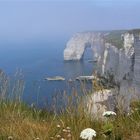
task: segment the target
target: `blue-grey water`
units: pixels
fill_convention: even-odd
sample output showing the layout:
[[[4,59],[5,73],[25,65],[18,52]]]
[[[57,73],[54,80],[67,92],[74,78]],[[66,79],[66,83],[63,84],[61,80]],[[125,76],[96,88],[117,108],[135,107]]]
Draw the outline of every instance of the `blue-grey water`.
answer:
[[[65,62],[63,59],[63,52],[67,40],[60,40],[58,41],[35,41],[24,43],[8,43],[8,42],[0,44],[1,51],[0,52],[0,68],[5,71],[8,75],[12,77],[16,71],[17,68],[21,68],[23,72],[25,83],[25,88],[23,96],[23,100],[28,104],[37,103],[39,107],[49,103],[50,103],[53,95],[61,93],[65,90],[70,94],[70,92],[72,88],[72,86],[66,82],[69,78],[73,79],[81,75],[88,75],[92,74],[94,67],[95,67],[93,63],[89,63],[87,60],[92,58],[92,53],[90,49],[87,49],[84,55],[84,59],[83,61],[73,62]],[[52,77],[55,76],[62,76],[66,78],[66,81],[46,81],[45,82],[44,77]],[[76,84],[73,84],[73,88],[74,86]]]

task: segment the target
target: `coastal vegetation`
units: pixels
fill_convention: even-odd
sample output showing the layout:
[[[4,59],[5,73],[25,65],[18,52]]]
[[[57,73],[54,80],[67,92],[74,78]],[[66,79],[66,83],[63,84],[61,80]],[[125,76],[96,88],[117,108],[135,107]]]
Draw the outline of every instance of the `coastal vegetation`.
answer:
[[[108,116],[108,112],[106,112],[107,116],[104,114],[105,119],[95,119],[93,115],[90,115],[85,112],[85,106],[83,101],[86,95],[87,96],[92,93],[85,93],[84,96],[78,96],[78,94],[74,89],[69,97],[65,92],[56,99],[58,101],[63,98],[67,104],[65,110],[62,108],[58,113],[54,111],[55,109],[51,111],[46,109],[40,109],[32,105],[30,106],[22,102],[22,96],[24,88],[24,83],[23,79],[18,76],[22,74],[18,74],[17,78],[11,85],[10,79],[2,70],[0,73],[0,133],[0,140],[81,140],[80,135],[84,129],[89,130],[93,129],[95,134],[93,135],[95,140],[140,140],[140,130],[139,132],[140,124],[140,101],[132,101],[131,106],[131,111],[127,114],[121,111],[121,107],[116,111],[114,116]],[[73,99],[75,100],[75,104],[73,106]]]
[[[112,44],[113,45],[120,49],[121,48],[123,48],[123,43],[122,34],[123,34],[128,31],[122,30],[116,30],[118,31],[113,30],[115,31],[110,31],[106,33],[105,37],[105,41]]]
[[[124,46],[123,41],[122,35],[126,33],[133,34],[139,34],[140,33],[140,29],[133,29],[131,30],[115,30],[103,32],[105,36],[104,37],[105,41],[108,43],[110,43],[115,46],[119,49],[123,48],[123,44]]]

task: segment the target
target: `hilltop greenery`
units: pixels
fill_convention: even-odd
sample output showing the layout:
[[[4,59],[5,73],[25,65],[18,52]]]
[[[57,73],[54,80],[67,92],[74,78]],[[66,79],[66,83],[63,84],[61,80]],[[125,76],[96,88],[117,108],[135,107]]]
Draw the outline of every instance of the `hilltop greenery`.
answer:
[[[110,31],[107,33],[106,33],[105,37],[105,41],[112,44],[113,45],[120,49],[121,48],[123,48],[123,43],[122,34],[123,34],[127,31],[123,30],[118,30],[114,31]]]
[[[134,29],[130,30],[118,30],[110,31],[106,32],[108,31],[102,33],[106,34],[105,35],[105,41],[112,44],[113,45],[120,49],[123,48],[123,41],[122,34],[126,33],[127,32],[131,34],[138,34],[139,33],[140,35],[140,29]]]

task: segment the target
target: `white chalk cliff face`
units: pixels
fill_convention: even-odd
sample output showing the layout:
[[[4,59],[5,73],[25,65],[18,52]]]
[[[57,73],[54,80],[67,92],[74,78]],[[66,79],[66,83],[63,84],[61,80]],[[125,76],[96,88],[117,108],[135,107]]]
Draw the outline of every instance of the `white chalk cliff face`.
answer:
[[[67,60],[79,60],[81,59],[86,48],[89,44],[91,46],[93,51],[93,55],[97,54],[96,55],[98,58],[98,72],[103,76],[107,75],[106,74],[106,73],[110,73],[114,75],[115,80],[120,83],[120,87],[119,94],[118,93],[117,98],[123,99],[123,108],[126,113],[129,109],[129,104],[131,99],[135,97],[134,96],[135,94],[137,99],[140,92],[140,86],[139,88],[140,82],[140,33],[138,34],[127,32],[122,35],[123,43],[123,48],[119,49],[115,46],[110,43],[105,43],[103,35],[99,33],[87,32],[89,33],[79,33],[72,37],[68,43],[66,48],[64,51],[64,59]],[[109,109],[110,109],[108,105],[111,105],[112,107],[112,102],[116,97],[112,94],[112,90],[110,90],[107,94],[105,90],[105,97],[100,91],[98,92],[93,94],[91,100],[87,100],[89,101],[87,105],[88,111],[92,114],[97,114],[97,111],[101,113],[97,115],[101,116],[102,112]],[[107,105],[102,103],[105,102],[109,103]],[[135,90],[137,93],[134,94]]]
[[[119,61],[119,50],[114,46],[109,43],[105,43],[105,48],[102,60],[101,59],[102,63],[102,66],[101,64],[102,68],[102,75],[103,75],[108,72],[113,73],[115,76],[117,73],[117,69]]]
[[[109,72],[110,73],[111,73],[115,76],[115,80],[120,82],[121,80],[126,79],[132,80],[134,75],[134,61],[135,63],[134,56],[134,41],[135,41],[133,33],[126,32],[126,33],[122,35],[123,41],[124,43],[123,48],[119,49],[118,48],[118,47],[113,45],[109,43],[105,43],[104,39],[104,35],[98,32],[85,32],[81,33],[78,33],[73,36],[68,42],[64,51],[64,60],[79,60],[83,58],[84,52],[86,48],[87,47],[91,47],[93,52],[93,56],[97,56],[96,57],[98,60],[98,70],[102,76]],[[135,49],[136,55],[137,53],[139,47],[136,47]],[[135,70],[137,66],[138,68],[138,63],[136,67],[135,65]]]
[[[103,44],[103,40],[101,36],[103,36],[99,33],[91,32],[85,32],[83,33],[78,33],[73,36],[68,42],[64,51],[64,60],[81,60],[83,58],[84,52],[87,47],[91,47],[92,50],[94,55],[98,58],[98,56],[101,51],[101,47]]]
[[[123,77],[124,78],[132,80],[133,76],[133,72],[134,62],[133,60],[134,56],[134,35],[129,33],[125,33],[123,36],[125,37],[123,37],[124,39],[124,48],[120,49],[119,52],[119,61],[118,68],[118,72],[117,76],[119,81],[121,81]]]
[[[133,73],[133,69],[134,61],[133,63],[134,49],[134,38],[133,34],[125,33],[123,36],[124,43],[124,47],[121,49],[117,49],[119,48],[109,43],[106,43],[102,46],[104,46],[104,50],[102,56],[101,54],[101,58],[98,63],[100,73],[104,76],[106,73],[110,73],[114,75],[115,80],[120,82],[122,79],[127,78],[132,80]]]
[[[96,92],[95,93],[90,95],[86,97],[87,101],[86,107],[86,111],[91,114],[94,118],[103,118],[103,112],[110,110],[114,110],[115,108],[115,103],[116,91],[110,90],[104,89],[106,90],[103,90]]]
[[[130,33],[126,33],[123,35],[124,41],[124,51],[126,56],[131,57],[134,52],[134,48],[133,50],[134,46],[134,35]]]
[[[134,76],[133,81],[136,88],[135,90],[136,94],[140,97],[140,33],[135,35],[134,48],[135,55],[134,56],[134,61],[135,59],[134,64]]]

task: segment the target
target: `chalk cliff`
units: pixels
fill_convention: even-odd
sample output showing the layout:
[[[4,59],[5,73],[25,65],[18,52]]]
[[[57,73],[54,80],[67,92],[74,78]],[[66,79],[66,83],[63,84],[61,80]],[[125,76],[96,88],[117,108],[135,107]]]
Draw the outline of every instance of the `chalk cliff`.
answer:
[[[115,75],[117,74],[117,70],[119,62],[119,52],[118,48],[117,48],[111,44],[109,43],[105,43],[104,47],[105,47],[103,55],[100,63],[101,63],[101,71],[102,73],[100,74],[104,75],[109,72],[109,73],[113,73],[111,74]]]
[[[134,85],[136,89],[135,90],[136,94],[140,97],[140,33],[136,33],[135,35],[134,42],[134,53],[135,51],[134,56],[134,78],[133,79]]]
[[[115,105],[116,95],[116,91],[114,90],[110,90],[107,89],[103,90],[96,92],[95,93],[90,95],[86,97],[86,102],[87,102],[85,111],[88,113],[92,114],[90,115],[95,114],[91,117],[96,118],[103,118],[103,112],[110,110],[115,110]]]
[[[78,33],[73,36],[68,42],[64,51],[64,60],[80,60],[83,58],[84,52],[87,47],[91,47],[92,51],[93,51],[93,55],[98,61],[98,71],[99,71],[101,75],[105,75],[107,73],[111,73],[115,76],[115,80],[117,81],[121,81],[121,80],[126,78],[130,79],[133,77],[134,63],[134,34],[132,33],[126,32],[123,34],[122,35],[123,44],[123,48],[119,49],[119,46],[116,46],[111,43],[105,41],[105,35],[110,33],[92,32],[81,32],[83,33]]]
[[[79,33],[73,36],[68,42],[65,50],[64,51],[64,59],[67,60],[78,60],[82,59],[86,47],[91,47],[93,51],[93,55],[97,57],[98,59],[97,65],[98,67],[98,72],[103,76],[104,76],[109,73],[114,75],[115,81],[119,83],[120,85],[119,94],[115,97],[111,94],[110,93],[108,97],[102,98],[102,93],[99,92],[92,95],[94,101],[91,101],[91,104],[95,104],[94,105],[93,109],[88,103],[90,110],[91,108],[91,113],[96,114],[98,106],[99,108],[100,106],[100,114],[102,114],[103,110],[108,110],[109,108],[104,104],[97,102],[98,100],[101,101],[107,101],[110,106],[112,104],[110,100],[107,98],[111,99],[120,98],[119,100],[123,100],[122,104],[124,102],[126,103],[122,105],[122,106],[125,112],[129,111],[129,104],[131,99],[136,97],[134,97],[134,95],[138,96],[140,91],[140,86],[139,88],[140,82],[140,29],[139,32],[133,31],[127,31],[121,35],[122,42],[123,42],[121,50],[120,47],[116,45],[115,45],[111,42],[107,42],[105,39],[106,33],[93,32]],[[110,92],[112,93],[112,89]]]
[[[119,49],[118,50],[118,46],[115,46],[110,43],[105,43],[105,48],[103,56],[100,63],[101,63],[102,68],[102,75],[105,75],[105,73],[109,73],[108,72],[113,74],[115,78],[115,80],[120,82],[122,79],[126,79],[127,78],[132,80],[133,70],[134,60],[133,62],[134,54],[134,35],[126,32],[127,33],[123,34],[123,48]]]
[[[87,47],[91,47],[93,52],[93,54],[96,58],[100,54],[103,43],[102,34],[98,32],[99,33],[95,32],[85,32],[81,33],[78,33],[73,36],[68,42],[66,45],[66,47],[64,51],[64,60],[81,60],[83,58],[84,52]]]

